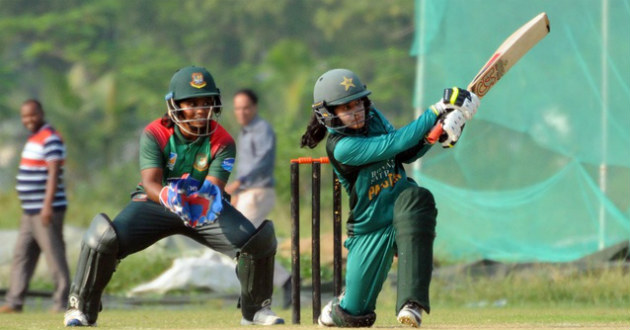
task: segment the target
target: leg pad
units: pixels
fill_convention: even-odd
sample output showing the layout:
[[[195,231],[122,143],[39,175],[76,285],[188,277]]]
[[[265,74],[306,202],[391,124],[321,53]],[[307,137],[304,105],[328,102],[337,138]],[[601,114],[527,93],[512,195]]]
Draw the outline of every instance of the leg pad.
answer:
[[[238,255],[237,273],[241,286],[241,306],[243,317],[248,320],[251,320],[256,312],[263,307],[270,306],[273,288],[274,261],[277,245],[273,224],[270,220],[265,220],[255,233],[245,244]]]
[[[115,270],[118,263],[117,253],[118,251],[118,242],[116,234],[111,222],[105,214],[98,214],[93,220],[83,238],[77,269],[73,282],[70,289],[69,302],[69,308],[78,310],[84,313],[87,317],[87,321],[91,324],[95,323],[101,308],[101,296],[104,289]]]

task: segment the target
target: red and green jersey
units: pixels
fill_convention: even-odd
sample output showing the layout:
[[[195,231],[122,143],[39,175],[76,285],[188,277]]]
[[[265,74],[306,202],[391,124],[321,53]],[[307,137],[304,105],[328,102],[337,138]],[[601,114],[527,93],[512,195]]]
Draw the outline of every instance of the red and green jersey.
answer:
[[[224,128],[217,123],[213,121],[210,128],[215,130],[210,136],[200,137],[192,141],[188,140],[182,135],[177,126],[169,127],[165,126],[160,118],[148,124],[141,135],[139,155],[140,170],[151,168],[163,168],[163,186],[170,179],[178,178],[187,173],[202,183],[207,175],[215,177],[226,183],[233,168],[236,149],[234,140]],[[142,191],[143,187],[139,185],[138,190]]]

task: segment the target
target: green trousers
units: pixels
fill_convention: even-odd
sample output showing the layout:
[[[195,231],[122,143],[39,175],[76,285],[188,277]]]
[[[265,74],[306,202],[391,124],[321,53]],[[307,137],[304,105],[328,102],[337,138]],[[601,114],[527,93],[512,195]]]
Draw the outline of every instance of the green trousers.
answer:
[[[394,255],[398,254],[397,302],[396,313],[408,302],[414,302],[420,305],[426,312],[430,312],[429,291],[433,259],[433,244],[437,212],[432,194],[423,187],[411,187],[400,193],[395,204],[392,224],[369,233],[349,237],[344,244],[348,251],[346,270],[346,287],[339,306],[351,315],[364,315],[375,311],[376,300],[393,262]]]

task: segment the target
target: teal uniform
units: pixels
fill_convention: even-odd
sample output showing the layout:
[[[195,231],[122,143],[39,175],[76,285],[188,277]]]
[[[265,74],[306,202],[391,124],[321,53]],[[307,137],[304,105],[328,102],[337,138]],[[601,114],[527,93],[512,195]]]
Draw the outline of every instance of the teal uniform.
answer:
[[[394,255],[398,254],[399,262],[397,311],[408,301],[416,302],[428,312],[430,310],[428,293],[432,262],[432,245],[435,234],[435,220],[437,213],[432,195],[425,189],[418,186],[412,179],[407,177],[403,164],[415,161],[428,151],[432,145],[424,143],[424,138],[437,120],[436,114],[429,110],[408,125],[396,130],[376,108],[370,108],[365,127],[361,130],[346,130],[342,131],[330,129],[326,147],[327,153],[335,171],[349,196],[350,212],[347,222],[348,238],[344,244],[348,251],[345,293],[340,302],[340,307],[351,315],[364,315],[374,312],[376,300],[393,262]]]

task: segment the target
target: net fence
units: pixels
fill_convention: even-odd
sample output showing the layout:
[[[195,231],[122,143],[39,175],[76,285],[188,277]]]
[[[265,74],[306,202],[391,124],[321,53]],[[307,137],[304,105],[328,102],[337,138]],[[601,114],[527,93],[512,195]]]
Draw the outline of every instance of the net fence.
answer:
[[[630,1],[550,0],[515,1],[511,0],[416,0],[416,41],[410,53],[418,58],[415,107],[422,109],[436,101],[444,87],[455,85],[465,87],[498,46],[517,28],[542,11],[549,15],[551,33],[522,58],[483,99],[477,115],[466,125],[462,139],[452,150],[431,150],[415,168],[413,176],[434,193],[439,210],[436,245],[436,256],[456,261],[484,258],[512,262],[537,261],[570,261],[630,239]]]

